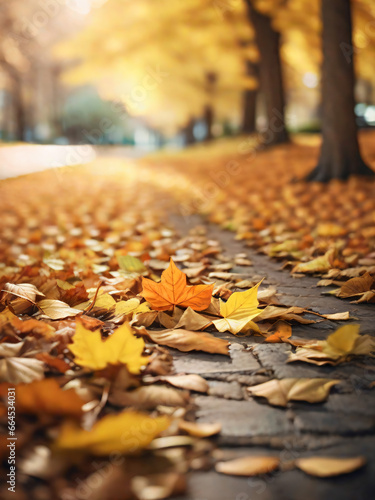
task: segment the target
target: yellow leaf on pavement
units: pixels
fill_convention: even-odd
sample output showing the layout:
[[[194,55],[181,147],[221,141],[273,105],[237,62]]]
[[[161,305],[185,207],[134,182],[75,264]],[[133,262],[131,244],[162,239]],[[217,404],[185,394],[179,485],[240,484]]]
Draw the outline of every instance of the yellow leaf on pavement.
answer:
[[[55,444],[56,448],[63,451],[84,451],[96,455],[108,455],[112,453],[133,453],[148,446],[155,437],[169,427],[170,419],[166,416],[153,418],[145,414],[132,411],[126,411],[116,415],[109,415],[104,417],[95,424],[90,431],[84,430],[76,423],[68,421],[63,424],[61,430],[60,434]]]
[[[75,357],[75,362],[80,365],[95,370],[99,370],[103,369],[109,364],[125,364],[131,373],[138,374],[143,366],[148,363],[149,358],[142,356],[144,348],[144,343],[143,339],[135,337],[129,325],[125,323],[115,330],[111,336],[106,340],[102,340],[100,330],[92,331],[86,329],[81,322],[77,322],[76,327],[76,331],[73,337],[73,344],[68,346]]]
[[[280,461],[278,457],[270,456],[245,456],[233,460],[217,463],[215,468],[217,472],[228,475],[245,476],[254,476],[268,473],[278,468]]]
[[[220,301],[220,313],[224,317],[213,321],[213,323],[220,332],[228,331],[235,334],[251,329],[259,332],[259,328],[251,320],[260,314],[263,310],[256,308],[259,304],[257,296],[257,293],[260,282],[256,285],[247,291],[233,293],[226,302]]]
[[[356,457],[347,458],[327,457],[317,457],[301,458],[296,460],[295,465],[307,474],[319,477],[330,477],[350,473],[365,465],[366,459],[361,456]]]
[[[270,404],[278,406],[286,406],[289,401],[304,401],[312,403],[322,402],[326,399],[332,386],[340,382],[339,380],[319,378],[288,378],[279,380],[276,379],[254,386],[246,388],[251,395],[266,398]]]

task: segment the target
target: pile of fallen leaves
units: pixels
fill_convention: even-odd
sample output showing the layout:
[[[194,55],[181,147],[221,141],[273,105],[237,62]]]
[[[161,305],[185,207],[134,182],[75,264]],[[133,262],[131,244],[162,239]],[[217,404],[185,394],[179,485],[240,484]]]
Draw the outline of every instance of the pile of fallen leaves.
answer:
[[[319,457],[285,465],[275,457],[247,457],[240,463],[223,462],[211,437],[220,433],[221,423],[195,423],[193,393],[207,393],[209,384],[200,375],[175,373],[171,348],[184,352],[197,351],[230,356],[228,335],[259,335],[267,342],[288,342],[296,347],[289,361],[336,364],[373,351],[375,346],[369,336],[360,336],[356,326],[348,325],[323,342],[292,339],[291,323],[309,323],[326,318],[301,308],[280,306],[276,290],[228,272],[236,265],[246,267],[252,264],[245,253],[231,259],[225,256],[218,242],[208,239],[201,227],[181,239],[168,224],[168,212],[177,208],[172,194],[175,184],[167,185],[172,176],[128,163],[111,161],[94,164],[89,168],[65,169],[7,181],[1,184],[3,210],[1,222],[0,315],[0,417],[3,428],[2,445],[7,442],[8,391],[14,389],[16,402],[17,498],[81,498],[84,490],[87,499],[116,499],[120,488],[122,499],[160,499],[183,493],[186,487],[186,474],[189,470],[215,468],[220,473],[249,475],[262,474],[277,469],[297,467],[310,474],[331,475],[349,472],[365,464],[363,457],[354,457],[348,461],[333,458],[329,464]],[[249,394],[267,399],[270,404],[285,406],[291,401],[322,402],[339,380],[323,379],[273,380],[248,389]],[[7,446],[2,446],[3,467],[7,470]],[[7,485],[2,485],[1,496],[7,499]],[[350,319],[347,315],[330,319]]]
[[[327,184],[302,182],[303,178],[318,161],[319,139],[313,137],[290,144],[264,151],[254,136],[225,142],[220,146],[203,147],[199,146],[191,151],[173,155],[157,155],[145,163],[155,165],[179,176],[174,189],[179,199],[181,215],[197,213],[207,216],[208,220],[236,232],[238,239],[246,240],[248,245],[272,257],[283,260],[294,275],[313,274],[325,277],[324,285],[336,284],[369,273],[373,279],[362,282],[360,287],[349,295],[345,292],[337,293],[338,297],[350,297],[361,302],[375,302],[375,180],[351,178],[348,182],[333,181]],[[374,131],[361,134],[361,144],[365,160],[375,168]],[[179,177],[184,173],[183,181]]]

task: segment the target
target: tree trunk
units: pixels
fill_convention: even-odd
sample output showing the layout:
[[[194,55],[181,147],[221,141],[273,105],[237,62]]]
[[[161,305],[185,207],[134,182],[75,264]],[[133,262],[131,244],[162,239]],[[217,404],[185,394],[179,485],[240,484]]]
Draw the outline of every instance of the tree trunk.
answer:
[[[14,111],[16,130],[16,139],[19,141],[25,141],[26,123],[25,109],[24,106],[22,88],[22,84],[19,78],[14,79],[13,93]]]
[[[190,118],[184,130],[185,145],[191,145],[195,143],[196,142],[194,134],[194,126],[195,122],[194,118]]]
[[[322,91],[322,145],[319,162],[316,168],[307,176],[307,180],[326,182],[333,178],[346,179],[351,175],[374,175],[373,171],[365,164],[360,154],[357,135],[357,128],[354,111],[355,102],[354,97],[354,72],[353,63],[351,9],[350,0],[322,0],[323,42]]]
[[[242,133],[246,134],[250,134],[255,132],[256,128],[256,104],[258,89],[247,90],[247,88],[243,94],[243,104],[242,127]],[[255,76],[257,73],[257,66],[251,62],[247,60],[247,76]]]
[[[213,126],[213,120],[214,116],[213,109],[211,105],[206,105],[204,111],[204,115],[203,119],[206,127],[206,135],[204,140],[207,141],[211,141],[213,138],[212,128]]]
[[[259,71],[260,89],[264,96],[266,106],[267,130],[264,136],[264,145],[272,145],[286,142],[289,140],[288,133],[285,126],[284,111],[285,106],[284,93],[280,55],[280,34],[272,28],[270,17],[259,12],[252,6],[252,0],[245,0],[248,10],[248,14],[251,22],[254,28],[256,41],[260,55]]]

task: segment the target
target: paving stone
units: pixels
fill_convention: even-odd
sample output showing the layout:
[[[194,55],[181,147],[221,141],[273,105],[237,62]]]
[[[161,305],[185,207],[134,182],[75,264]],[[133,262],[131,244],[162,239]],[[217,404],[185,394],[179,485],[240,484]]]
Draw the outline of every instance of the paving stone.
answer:
[[[297,430],[302,432],[334,434],[339,434],[343,435],[352,434],[366,433],[374,431],[375,418],[361,415],[360,414],[350,415],[340,413],[320,411],[313,411],[309,410],[296,413],[294,425]]]
[[[239,344],[235,343],[230,346],[230,358],[226,356],[210,354],[189,352],[190,353],[176,353],[174,359],[174,366],[176,371],[180,373],[192,373],[203,374],[222,373],[245,372],[254,372],[260,369],[260,365],[251,352]]]
[[[208,393],[210,396],[214,396],[223,398],[228,399],[240,400],[244,399],[244,390],[241,385],[237,382],[233,381],[234,382],[226,382],[211,380],[213,381],[209,381],[209,389]]]
[[[206,396],[200,396],[195,398],[195,402],[199,407],[196,414],[199,422],[209,422],[218,421],[222,423],[221,437],[240,437],[267,436],[288,434],[293,432],[293,427],[287,416],[287,412],[283,410],[260,404],[253,400],[249,401],[230,401],[230,404],[224,404],[222,399]]]
[[[367,393],[364,392],[356,394],[356,393],[348,395],[346,394],[331,394],[324,406],[326,410],[340,413],[340,415],[358,415],[371,417],[375,425],[375,392],[371,391],[367,391]]]

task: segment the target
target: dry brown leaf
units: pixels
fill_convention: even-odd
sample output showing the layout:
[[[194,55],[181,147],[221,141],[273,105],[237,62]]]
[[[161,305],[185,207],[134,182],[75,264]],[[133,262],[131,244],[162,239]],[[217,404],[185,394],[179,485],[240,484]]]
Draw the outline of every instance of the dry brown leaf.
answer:
[[[139,333],[142,335],[146,335],[154,342],[160,345],[165,345],[179,350],[183,352],[187,352],[195,350],[219,354],[229,355],[229,344],[226,340],[214,337],[214,336],[204,332],[195,332],[181,329],[175,330],[176,329],[159,331],[143,330],[139,329]]]
[[[115,391],[108,397],[111,404],[122,407],[129,406],[139,409],[148,410],[154,409],[160,405],[176,407],[184,407],[188,402],[188,394],[186,393],[172,388],[154,384],[154,385],[140,387],[132,391]]]
[[[275,470],[279,467],[280,461],[278,457],[270,456],[247,456],[224,462],[217,463],[215,467],[216,471],[223,474],[241,476],[253,476],[267,474]]]
[[[364,293],[370,291],[374,283],[374,279],[367,271],[363,276],[357,277],[350,279],[342,285],[339,293],[338,294],[339,298],[344,298],[353,297]]]
[[[366,462],[365,458],[361,456],[356,457],[347,458],[331,457],[318,457],[300,458],[295,461],[296,466],[307,474],[319,477],[330,477],[350,473],[364,466]]]
[[[61,301],[57,300],[48,299],[44,299],[38,303],[38,307],[42,310],[44,314],[54,320],[62,319],[75,316],[79,314],[83,314],[81,310],[72,308],[67,304]]]
[[[27,300],[35,304],[36,296],[46,296],[38,290],[35,285],[27,283],[18,284],[4,283],[2,292],[3,290],[11,294]]]
[[[0,382],[8,382],[14,384],[25,383],[29,383],[35,380],[41,380],[44,376],[44,363],[37,359],[21,357],[9,357],[0,360]]]
[[[346,312],[342,312],[330,314],[325,314],[321,316],[325,318],[326,319],[336,321],[340,321],[347,320],[351,319],[349,311],[344,311]]]
[[[179,429],[186,432],[191,436],[201,438],[209,437],[217,434],[221,432],[222,427],[221,423],[217,422],[213,423],[208,423],[192,422],[181,420],[179,423]]]
[[[174,328],[178,329],[179,328],[184,328],[188,330],[196,331],[198,330],[202,330],[208,327],[212,322],[204,316],[196,312],[189,307],[184,312],[177,323]]]
[[[165,381],[170,384],[176,387],[189,390],[198,392],[207,393],[209,388],[209,385],[205,379],[199,375],[195,374],[188,374],[184,375],[178,375],[164,376],[160,377],[160,380]]]

